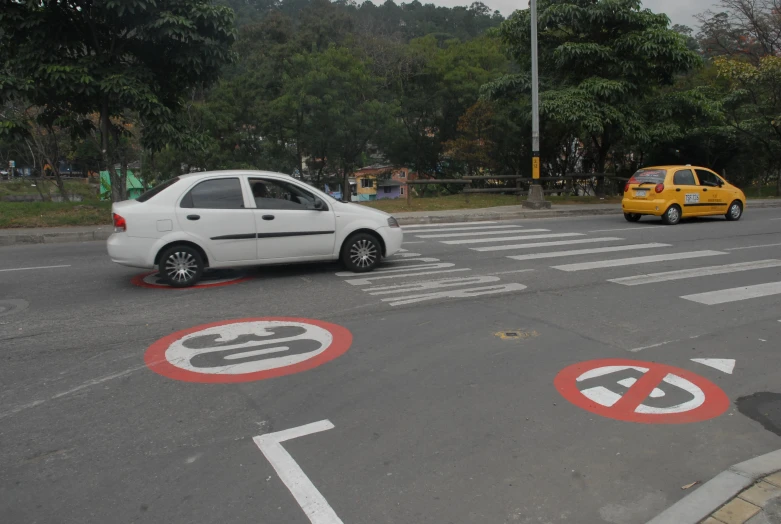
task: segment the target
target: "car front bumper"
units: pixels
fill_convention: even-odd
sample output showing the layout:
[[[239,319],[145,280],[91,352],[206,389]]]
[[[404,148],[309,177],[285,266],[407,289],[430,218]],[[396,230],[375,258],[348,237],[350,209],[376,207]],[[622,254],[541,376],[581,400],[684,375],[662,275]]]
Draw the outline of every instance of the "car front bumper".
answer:
[[[403,240],[403,233],[401,227],[395,228],[385,226],[378,229],[377,232],[382,236],[385,246],[385,256],[391,256],[400,250]]]

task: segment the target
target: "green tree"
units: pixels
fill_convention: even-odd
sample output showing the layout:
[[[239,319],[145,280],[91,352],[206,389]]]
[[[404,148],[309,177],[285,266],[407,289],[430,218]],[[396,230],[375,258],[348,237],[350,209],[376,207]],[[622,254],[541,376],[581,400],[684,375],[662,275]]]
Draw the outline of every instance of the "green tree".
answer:
[[[75,0],[67,1],[4,1],[0,17],[0,99],[21,98],[33,105],[47,108],[45,118],[69,118],[75,122],[75,116],[97,114],[103,164],[111,172],[113,199],[125,199],[126,165],[118,172],[114,167],[127,110],[137,115],[142,129],[141,139],[145,148],[156,151],[168,144],[183,144],[189,140],[180,111],[189,92],[194,86],[210,84],[217,79],[221,68],[233,58],[231,47],[235,38],[232,9],[203,0],[108,0],[101,2]],[[82,119],[79,124],[89,126],[89,119]]]

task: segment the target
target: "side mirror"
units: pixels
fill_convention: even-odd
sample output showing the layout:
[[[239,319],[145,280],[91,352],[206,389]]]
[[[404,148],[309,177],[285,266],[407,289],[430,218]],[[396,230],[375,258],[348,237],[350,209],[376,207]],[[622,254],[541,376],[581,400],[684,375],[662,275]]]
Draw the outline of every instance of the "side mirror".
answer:
[[[321,199],[315,197],[313,205],[314,209],[314,210],[321,211],[325,210],[327,208],[326,207],[324,203]]]
[[[719,187],[723,187],[725,183],[724,182],[723,180],[718,180],[718,185]]]

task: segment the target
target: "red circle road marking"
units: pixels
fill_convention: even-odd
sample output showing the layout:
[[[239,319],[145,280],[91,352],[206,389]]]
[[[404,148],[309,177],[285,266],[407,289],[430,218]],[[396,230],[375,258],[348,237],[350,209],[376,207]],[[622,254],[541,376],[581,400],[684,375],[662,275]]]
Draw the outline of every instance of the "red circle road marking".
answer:
[[[170,289],[174,290],[189,289],[200,289],[226,286],[236,284],[250,280],[254,277],[251,276],[239,277],[231,280],[212,283],[197,284],[186,288],[178,288],[163,284],[154,284],[146,282],[145,280],[148,276],[159,273],[157,271],[153,271],[134,276],[131,280],[131,283],[139,287],[154,289]]]
[[[200,325],[173,333],[153,343],[147,350],[144,356],[145,363],[152,371],[168,378],[189,382],[212,383],[237,383],[254,381],[294,374],[315,368],[340,356],[348,350],[352,342],[352,335],[349,330],[339,325],[312,319],[289,317],[258,317],[223,321]],[[238,374],[232,374],[197,372],[175,365],[168,360],[167,351],[176,343],[188,335],[218,327],[253,322],[285,322],[310,325],[330,333],[332,341],[325,349],[320,349],[315,356],[295,363],[264,370]]]
[[[724,391],[708,380],[687,370],[659,363],[622,359],[602,359],[582,362],[567,367],[558,373],[554,380],[555,387],[563,397],[573,404],[587,411],[609,418],[638,423],[655,424],[677,424],[703,421],[719,416],[729,408],[730,402]],[[623,396],[611,406],[603,405],[590,399],[578,388],[577,379],[587,372],[611,366],[648,368],[647,372],[633,384]],[[702,404],[689,410],[675,413],[639,413],[635,411],[669,373],[689,382],[705,395]]]

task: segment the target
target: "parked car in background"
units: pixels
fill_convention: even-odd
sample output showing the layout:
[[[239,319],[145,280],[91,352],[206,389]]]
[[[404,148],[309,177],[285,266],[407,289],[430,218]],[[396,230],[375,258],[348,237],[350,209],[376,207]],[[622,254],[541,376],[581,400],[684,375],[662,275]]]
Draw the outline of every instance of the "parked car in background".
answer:
[[[260,171],[219,171],[182,175],[157,186],[134,200],[115,203],[112,208],[115,231],[107,241],[108,252],[113,261],[127,266],[145,268],[159,267],[162,278],[170,285],[176,287],[192,286],[199,281],[205,268],[231,267],[340,259],[348,270],[361,273],[374,270],[384,256],[392,255],[400,249],[403,235],[396,219],[386,213],[363,206],[338,201],[324,193],[287,175]]]

